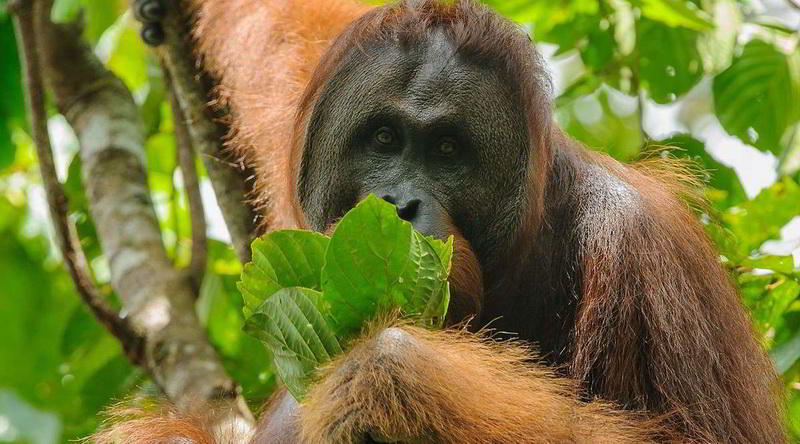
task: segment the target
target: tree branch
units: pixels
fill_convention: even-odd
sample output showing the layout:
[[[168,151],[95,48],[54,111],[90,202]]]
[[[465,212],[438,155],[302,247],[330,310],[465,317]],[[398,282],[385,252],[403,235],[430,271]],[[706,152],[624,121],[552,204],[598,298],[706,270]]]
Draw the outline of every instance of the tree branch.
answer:
[[[226,130],[215,121],[207,104],[209,92],[201,80],[201,75],[196,66],[192,46],[188,39],[190,34],[187,22],[179,8],[180,2],[167,2],[167,15],[163,22],[166,41],[158,49],[169,71],[172,82],[181,110],[186,118],[193,146],[200,153],[213,185],[217,199],[239,259],[244,263],[249,262],[251,257],[250,245],[256,234],[256,215],[251,207],[245,203],[251,191],[248,187],[248,178],[252,178],[252,172],[235,161],[224,149],[223,142]]]
[[[191,251],[191,260],[187,270],[197,295],[206,269],[207,259],[207,248],[206,223],[195,163],[194,150],[189,133],[189,129],[171,82],[169,74],[165,72],[165,77],[171,106],[177,144],[178,162],[181,170],[188,203],[191,221],[192,244]]]
[[[44,89],[37,55],[39,42],[34,28],[32,4],[29,0],[11,4],[9,10],[15,13],[15,26],[25,85],[25,91],[28,104],[28,115],[39,161],[40,172],[55,233],[55,239],[70,275],[80,296],[102,325],[119,340],[126,355],[135,363],[142,363],[142,340],[107,302],[101,293],[93,283],[83,251],[80,246],[75,228],[68,220],[68,202],[63,188],[56,175],[47,125],[47,120],[44,102]]]
[[[45,79],[53,91],[56,104],[78,135],[84,180],[101,244],[110,264],[112,286],[121,295],[128,323],[144,338],[143,355],[145,364],[154,380],[181,410],[199,402],[213,402],[220,407],[215,429],[240,432],[246,435],[252,432],[253,418],[232,380],[228,377],[195,314],[193,292],[185,276],[174,269],[163,247],[159,225],[149,194],[142,127],[138,110],[129,92],[118,78],[106,70],[80,38],[74,26],[54,25],[49,19],[52,0],[35,0],[34,31],[41,42],[38,51]]]

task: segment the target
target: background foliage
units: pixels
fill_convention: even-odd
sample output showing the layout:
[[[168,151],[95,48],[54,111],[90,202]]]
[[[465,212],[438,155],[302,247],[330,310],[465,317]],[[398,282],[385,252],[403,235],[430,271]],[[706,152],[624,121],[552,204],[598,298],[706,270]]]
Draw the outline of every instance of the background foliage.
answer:
[[[695,159],[704,167],[710,205],[702,217],[753,316],[754,324],[786,385],[791,430],[800,437],[800,138],[800,9],[788,0],[575,0],[486,0],[491,5],[529,28],[551,63],[555,77],[556,119],[575,137],[622,160],[632,160],[654,144],[672,146],[670,153]],[[84,436],[98,426],[98,411],[117,399],[154,391],[144,375],[125,360],[116,341],[102,330],[80,303],[50,241],[50,229],[23,106],[18,57],[10,19],[0,11],[0,335],[0,442],[54,443]],[[150,184],[167,246],[176,264],[188,263],[190,227],[173,140],[171,118],[158,65],[140,41],[125,1],[60,0],[52,12],[55,18],[68,19],[84,8],[85,34],[99,56],[134,92],[147,128]],[[257,404],[269,394],[275,380],[265,348],[243,333],[242,300],[235,284],[242,269],[231,249],[206,179],[202,185],[210,222],[209,268],[197,309],[233,377],[240,382],[248,399]],[[106,261],[102,256],[83,192],[74,138],[61,116],[53,113],[49,125],[61,181],[65,182],[75,220],[96,279],[113,300]]]

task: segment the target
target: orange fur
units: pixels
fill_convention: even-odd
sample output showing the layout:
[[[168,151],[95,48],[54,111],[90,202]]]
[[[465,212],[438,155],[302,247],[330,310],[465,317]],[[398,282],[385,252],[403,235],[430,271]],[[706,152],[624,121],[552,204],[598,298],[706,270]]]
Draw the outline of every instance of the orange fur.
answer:
[[[271,229],[296,228],[302,224],[291,210],[294,200],[285,181],[291,176],[290,159],[290,145],[296,113],[300,99],[321,56],[331,42],[349,23],[367,10],[368,6],[353,0],[239,0],[217,1],[189,0],[197,20],[193,29],[197,51],[205,68],[219,83],[217,90],[220,105],[229,107],[231,121],[230,145],[243,160],[255,168],[256,176],[254,203],[265,213],[265,226]]]
[[[313,444],[350,444],[369,434],[386,442],[465,443],[605,443],[624,444],[677,441],[656,421],[636,412],[625,412],[604,401],[583,402],[575,382],[557,375],[551,368],[531,362],[533,350],[519,342],[495,341],[485,334],[473,334],[464,330],[430,331],[394,322],[377,322],[350,350],[321,370],[318,380],[289,426],[277,434],[265,427],[275,406],[267,408],[252,444],[302,443]],[[181,437],[191,444],[242,444],[232,439],[214,439],[207,423],[212,414],[200,403],[195,414],[180,414],[169,408],[118,408],[111,411],[110,425],[89,439],[93,444],[165,444]]]
[[[110,410],[106,426],[87,440],[94,444],[160,444],[183,438],[194,444],[223,444],[215,440],[211,431],[208,427],[210,416],[206,413],[189,414],[185,412],[179,413],[172,409],[162,406],[155,408],[137,408],[125,406],[119,406]]]
[[[328,366],[302,406],[302,443],[357,443],[356,438],[367,434],[383,438],[384,442],[481,443],[646,443],[662,435],[656,424],[633,413],[624,413],[601,401],[581,402],[574,382],[557,376],[547,367],[531,363],[532,350],[518,343],[499,342],[460,330],[433,332],[407,326],[376,329],[359,342],[349,353]]]
[[[529,83],[519,86],[530,126],[539,125],[530,135],[536,168],[527,168],[530,191],[522,233],[508,256],[507,278],[484,290],[480,267],[468,248],[457,251],[453,279],[472,295],[479,293],[478,308],[498,312],[498,307],[512,307],[500,321],[530,338],[554,320],[570,327],[568,338],[554,338],[550,359],[563,365],[554,370],[532,362],[531,351],[517,344],[499,343],[461,331],[429,332],[405,326],[370,333],[350,352],[330,365],[290,424],[298,417],[303,443],[348,443],[368,433],[386,439],[449,443],[550,442],[785,442],[774,390],[776,379],[750,328],[734,289],[690,210],[676,195],[693,196],[680,185],[692,177],[670,163],[650,160],[635,168],[586,151],[551,125],[547,99]],[[371,33],[376,35],[393,26],[408,34],[423,33],[432,19],[459,22],[456,38],[474,51],[507,50],[502,61],[522,78],[529,79],[530,53],[522,49],[508,50],[506,43],[520,44],[501,29],[491,39],[482,39],[460,10],[430,2],[412,13],[379,11],[359,22],[359,29],[335,42],[332,51],[322,56],[346,25],[369,9],[351,0],[190,0],[196,15],[194,34],[205,67],[219,82],[218,97],[231,114],[231,146],[257,170],[257,202],[266,213],[269,229],[306,225],[296,206],[293,187],[300,146],[316,96],[336,66],[339,55]],[[127,443],[151,443],[168,436],[183,436],[202,444],[210,442],[201,421],[168,415],[150,423],[168,428],[153,431],[144,420],[126,423],[108,433],[133,433]],[[567,302],[550,301],[551,294],[533,293],[547,310],[532,313],[522,285],[539,281]],[[577,262],[557,262],[570,253]],[[275,443],[271,438],[257,435],[259,442]],[[606,400],[586,402],[587,396]],[[575,283],[574,294],[564,290]]]
[[[731,279],[715,259],[717,254],[689,207],[702,205],[698,192],[699,186],[691,165],[674,159],[651,157],[632,166],[625,166],[607,156],[592,154],[593,160],[639,192],[642,209],[632,214],[607,211],[604,219],[592,218],[585,238],[583,298],[577,316],[570,374],[581,380],[592,380],[594,393],[631,407],[656,412],[673,412],[673,427],[692,440],[714,442],[725,436],[731,442],[751,442],[756,436],[777,443],[786,440],[780,426],[781,414],[778,404],[780,386],[769,359],[752,333],[750,319],[739,303],[739,298]],[[605,230],[626,232],[620,236],[604,235]],[[619,325],[629,326],[630,333],[620,334]]]

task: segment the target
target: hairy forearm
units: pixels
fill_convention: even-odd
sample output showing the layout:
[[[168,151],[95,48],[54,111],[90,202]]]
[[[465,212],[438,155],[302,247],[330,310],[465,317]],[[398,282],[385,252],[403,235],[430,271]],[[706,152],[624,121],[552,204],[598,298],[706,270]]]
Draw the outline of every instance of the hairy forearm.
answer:
[[[499,343],[459,331],[432,332],[410,327],[397,327],[383,330],[360,343],[347,355],[330,366],[301,407],[302,437],[309,442],[350,443],[366,435],[384,441],[460,443],[465,442],[649,442],[657,433],[656,427],[648,421],[600,402],[585,403],[580,401],[574,385],[568,380],[556,377],[548,368],[529,362],[530,351],[517,345]]]

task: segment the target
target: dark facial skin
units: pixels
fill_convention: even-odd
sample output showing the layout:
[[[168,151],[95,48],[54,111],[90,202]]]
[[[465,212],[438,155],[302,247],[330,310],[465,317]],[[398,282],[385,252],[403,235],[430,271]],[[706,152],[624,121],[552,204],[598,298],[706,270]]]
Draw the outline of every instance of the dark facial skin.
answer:
[[[454,52],[452,44],[441,34],[435,34],[426,41],[407,49],[396,46],[353,49],[323,91],[311,117],[298,187],[301,204],[313,229],[324,230],[370,192],[397,205],[398,214],[423,233],[443,238],[448,235],[447,220],[451,220],[471,243],[485,267],[491,251],[505,251],[520,224],[525,175],[529,157],[527,128],[510,83],[501,79],[496,68],[477,64]]]

